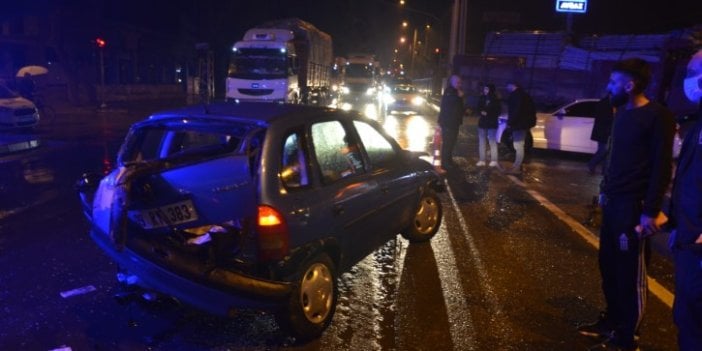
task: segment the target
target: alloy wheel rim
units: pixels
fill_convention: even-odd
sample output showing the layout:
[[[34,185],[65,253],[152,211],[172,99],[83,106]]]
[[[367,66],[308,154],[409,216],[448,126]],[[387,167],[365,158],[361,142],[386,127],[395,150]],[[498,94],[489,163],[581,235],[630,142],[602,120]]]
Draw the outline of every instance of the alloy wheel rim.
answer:
[[[333,280],[329,269],[326,265],[319,263],[315,263],[309,267],[302,279],[300,290],[300,302],[306,318],[313,323],[320,323],[324,321],[330,313],[333,296]]]
[[[437,203],[434,198],[427,196],[422,199],[420,206],[415,216],[415,226],[418,232],[422,234],[430,234],[438,223],[439,208]]]

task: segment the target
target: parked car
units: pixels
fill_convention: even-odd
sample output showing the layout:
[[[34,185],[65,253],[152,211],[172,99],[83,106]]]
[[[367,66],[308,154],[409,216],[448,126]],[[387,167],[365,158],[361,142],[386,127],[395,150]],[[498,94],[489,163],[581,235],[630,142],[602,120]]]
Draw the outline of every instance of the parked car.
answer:
[[[426,99],[422,95],[412,84],[398,84],[391,87],[384,97],[387,114],[402,113],[414,113],[421,112],[426,104]]]
[[[594,123],[596,106],[599,99],[587,99],[578,99],[565,105],[550,113],[537,113],[536,126],[531,129],[531,135],[527,136],[527,147],[575,152],[593,154],[597,151],[597,142],[590,139]],[[507,126],[507,117],[506,113],[499,116],[499,121],[496,139],[503,143],[511,143],[511,135]],[[674,158],[679,154],[682,141],[676,132],[673,147]]]
[[[0,83],[0,129],[22,129],[20,128],[30,129],[36,126],[39,122],[39,113],[34,103],[11,90],[6,86]]]
[[[103,178],[96,174],[85,174],[77,184],[85,215],[92,225],[91,237],[122,269],[121,280],[146,290],[165,294],[209,312],[224,315],[236,309],[249,308],[273,311],[281,327],[301,342],[319,336],[332,320],[338,297],[337,277],[400,233],[411,242],[426,242],[436,234],[442,218],[442,205],[436,193],[443,191],[443,182],[432,166],[419,158],[419,154],[401,149],[396,142],[385,134],[379,124],[356,113],[310,106],[254,103],[232,103],[190,107],[158,113],[132,126],[117,157],[116,168]]]
[[[590,139],[595,116],[595,108],[599,99],[578,99],[559,108],[555,111],[548,113],[537,112],[536,126],[531,129],[532,143],[534,148],[547,149],[594,154],[598,144]],[[507,126],[507,114],[502,114],[499,118],[497,134],[497,139],[502,142],[502,136]]]

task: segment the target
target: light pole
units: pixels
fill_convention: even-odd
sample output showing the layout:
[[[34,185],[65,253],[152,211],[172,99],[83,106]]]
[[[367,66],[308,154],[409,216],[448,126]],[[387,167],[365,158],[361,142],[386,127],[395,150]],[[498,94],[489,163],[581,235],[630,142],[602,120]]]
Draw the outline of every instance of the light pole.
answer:
[[[104,49],[106,45],[106,41],[99,37],[94,39],[99,51],[100,76],[100,98],[101,102],[100,107],[102,109],[106,108],[107,106],[105,102],[105,78],[104,55]]]

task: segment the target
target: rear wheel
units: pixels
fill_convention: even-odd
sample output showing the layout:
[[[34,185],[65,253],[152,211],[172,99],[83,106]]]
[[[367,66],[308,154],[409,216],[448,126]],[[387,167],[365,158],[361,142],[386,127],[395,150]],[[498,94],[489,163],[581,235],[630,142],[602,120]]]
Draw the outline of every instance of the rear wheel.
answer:
[[[276,316],[277,321],[283,331],[296,338],[297,342],[303,343],[319,337],[331,322],[335,311],[338,295],[337,278],[334,264],[329,256],[324,253],[320,253],[301,266],[293,281],[293,289],[286,306]]]
[[[414,243],[421,242],[425,242],[429,240],[435,235],[439,228],[442,217],[442,206],[440,200],[435,192],[427,188],[421,196],[412,220],[408,227],[402,231],[403,237]]]

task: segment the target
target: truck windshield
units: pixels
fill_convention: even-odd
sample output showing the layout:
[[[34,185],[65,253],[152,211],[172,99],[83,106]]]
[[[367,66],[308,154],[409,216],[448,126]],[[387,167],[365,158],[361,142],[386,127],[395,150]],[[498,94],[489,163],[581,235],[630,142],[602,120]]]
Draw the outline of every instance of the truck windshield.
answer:
[[[230,78],[253,79],[275,79],[288,77],[288,61],[285,53],[278,49],[238,49],[231,57],[230,65],[228,75]]]
[[[372,78],[373,74],[373,70],[368,65],[362,64],[350,64],[346,66],[345,73],[346,77],[363,78]]]

